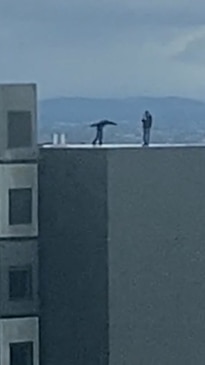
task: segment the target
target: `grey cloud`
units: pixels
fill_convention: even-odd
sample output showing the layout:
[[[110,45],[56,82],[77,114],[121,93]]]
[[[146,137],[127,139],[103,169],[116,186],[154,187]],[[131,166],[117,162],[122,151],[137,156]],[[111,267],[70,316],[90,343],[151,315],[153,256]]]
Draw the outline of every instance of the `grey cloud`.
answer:
[[[141,43],[149,40],[158,42],[169,36],[169,32],[173,29],[193,25],[197,17],[192,17],[187,14],[182,14],[182,9],[174,8],[171,10],[163,5],[158,8],[141,3],[132,7],[127,5],[126,2],[117,5],[111,0],[104,7],[102,1],[100,2],[74,0],[55,2],[46,0],[41,2],[37,0],[33,2],[21,0],[13,4],[18,4],[17,8],[9,4],[11,0],[0,5],[0,16],[1,32],[6,34],[5,45],[11,46],[15,38],[18,45],[29,47],[48,47],[55,45],[69,47],[104,47],[116,41],[122,36],[128,39],[135,38],[135,42]],[[198,22],[203,21],[198,18]]]
[[[25,0],[19,0],[17,3],[12,0],[2,0],[0,6],[0,19],[3,21],[11,21],[16,22],[20,25],[27,22],[35,22],[38,26],[41,22],[45,27],[50,25],[61,27],[64,23],[67,29],[81,27],[87,28],[91,27],[119,29],[130,28],[136,28],[141,25],[150,26],[162,26],[166,27],[175,26],[179,27],[205,24],[205,3],[201,0],[196,0],[192,7],[188,6],[188,2],[183,0],[163,1],[131,0],[117,2],[113,0],[108,1],[86,0],[46,0],[42,1],[38,0],[33,1]]]
[[[6,78],[14,79],[33,78],[45,85],[46,92],[51,89],[58,91],[72,89],[77,94],[85,93],[88,88],[90,93],[101,92],[105,94],[111,89],[121,92],[132,93],[138,84],[138,90],[149,90],[150,84],[155,91],[155,85],[151,85],[153,79],[156,85],[161,73],[166,75],[168,66],[172,67],[173,59],[163,59],[163,44],[169,44],[170,40],[180,32],[205,23],[205,5],[204,0],[198,0],[190,7],[190,1],[185,0],[69,0],[0,0],[0,34],[1,56],[0,61],[1,79]],[[167,75],[167,85],[180,68],[174,63],[172,76]],[[109,86],[110,80],[114,73],[116,80],[112,80],[113,84]],[[172,79],[170,82],[173,92],[175,83]],[[157,90],[165,90],[164,84],[163,86]],[[153,56],[153,50],[156,46],[155,54]]]
[[[188,43],[188,44],[185,49],[176,56],[177,59],[183,62],[188,63],[192,63],[198,65],[200,65],[204,67],[205,59],[205,36],[198,39],[194,40]]]

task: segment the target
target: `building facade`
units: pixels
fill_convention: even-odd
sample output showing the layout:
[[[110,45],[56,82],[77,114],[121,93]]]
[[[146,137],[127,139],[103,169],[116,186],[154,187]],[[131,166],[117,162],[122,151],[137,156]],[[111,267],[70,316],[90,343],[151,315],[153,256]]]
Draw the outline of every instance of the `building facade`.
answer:
[[[0,85],[0,92],[0,218],[0,345],[0,365],[39,365],[39,322],[38,265],[38,182],[36,124],[36,86],[32,84],[23,84],[19,85]]]
[[[205,227],[204,223],[205,211],[205,194],[204,190],[205,172],[205,147],[166,147],[160,148],[104,147],[100,148],[86,147],[54,146],[40,149],[39,181],[40,260],[41,326],[41,359],[44,365],[68,364],[83,365],[154,365],[159,364],[174,365],[203,365],[205,356],[204,338],[205,332]]]
[[[205,331],[205,195],[204,191],[205,171],[205,146],[139,148],[130,146],[107,146],[96,148],[85,146],[44,146],[37,149],[36,126],[36,88],[34,84],[0,85],[0,310],[0,365],[182,365],[204,365],[205,351],[204,343]]]

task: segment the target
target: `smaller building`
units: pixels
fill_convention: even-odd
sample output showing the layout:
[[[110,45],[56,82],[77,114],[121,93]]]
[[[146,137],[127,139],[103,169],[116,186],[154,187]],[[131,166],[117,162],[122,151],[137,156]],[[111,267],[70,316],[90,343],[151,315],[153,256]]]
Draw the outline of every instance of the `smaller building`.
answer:
[[[38,152],[36,136],[36,86],[31,84],[0,85],[0,340],[0,365],[39,365],[39,300],[38,277],[38,180],[37,157]]]

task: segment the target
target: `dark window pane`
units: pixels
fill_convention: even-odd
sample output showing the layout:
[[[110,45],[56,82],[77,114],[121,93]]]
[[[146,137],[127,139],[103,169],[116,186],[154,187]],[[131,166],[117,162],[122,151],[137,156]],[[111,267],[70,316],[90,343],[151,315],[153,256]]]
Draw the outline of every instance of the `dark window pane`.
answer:
[[[32,221],[32,190],[29,188],[24,188],[22,189],[9,189],[9,224],[11,225],[26,224],[30,224]]]
[[[32,119],[31,112],[29,111],[9,111],[7,115],[8,121],[8,148],[13,148],[30,147],[32,144]]]
[[[21,267],[10,267],[9,272],[9,296],[10,300],[20,300],[25,299],[23,300],[28,300],[32,298],[32,267],[28,265],[29,266]]]
[[[10,346],[10,365],[33,365],[33,342],[23,342],[19,343],[11,343]]]

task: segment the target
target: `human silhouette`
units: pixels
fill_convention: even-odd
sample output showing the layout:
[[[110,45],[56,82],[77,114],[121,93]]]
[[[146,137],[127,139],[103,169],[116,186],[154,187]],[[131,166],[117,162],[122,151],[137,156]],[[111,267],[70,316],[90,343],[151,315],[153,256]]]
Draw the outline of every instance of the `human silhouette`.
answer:
[[[150,132],[152,125],[152,116],[148,110],[146,110],[144,114],[142,119],[143,129],[143,146],[149,146],[150,138]]]
[[[98,141],[99,145],[102,145],[103,143],[103,131],[104,127],[108,125],[112,125],[116,126],[117,124],[114,122],[107,120],[102,120],[102,121],[95,123],[94,123],[89,126],[94,127],[96,127],[97,131],[96,132],[96,136],[92,143],[93,145],[97,145],[96,144]]]

